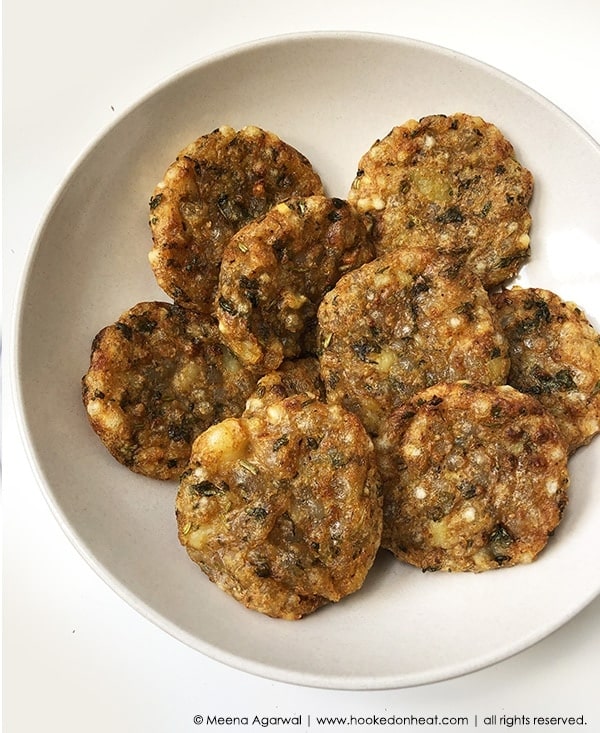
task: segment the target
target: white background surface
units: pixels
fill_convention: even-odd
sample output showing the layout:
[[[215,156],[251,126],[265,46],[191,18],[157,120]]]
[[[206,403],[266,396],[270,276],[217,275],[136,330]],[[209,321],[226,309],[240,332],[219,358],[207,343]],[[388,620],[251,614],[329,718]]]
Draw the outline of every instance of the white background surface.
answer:
[[[52,195],[78,156],[128,107],[169,76],[213,52],[259,38],[303,30],[361,30],[385,32],[435,43],[465,53],[511,74],[549,98],[600,141],[600,98],[598,91],[600,4],[595,0],[575,0],[560,4],[529,0],[509,0],[494,6],[468,0],[411,2],[375,0],[369,2],[308,0],[297,3],[172,0],[168,3],[106,0],[97,4],[58,0],[48,3],[4,1],[3,368],[4,383],[3,466],[4,550],[4,730],[8,733],[92,731],[179,733],[210,729],[245,730],[245,726],[194,726],[193,715],[268,716],[303,715],[304,726],[270,726],[269,731],[305,730],[309,714],[312,730],[341,730],[316,724],[317,715],[470,716],[470,725],[445,730],[474,730],[474,715],[480,729],[507,730],[500,716],[584,715],[588,733],[600,730],[599,684],[600,634],[600,598],[545,641],[506,661],[466,677],[423,687],[392,691],[343,692],[308,689],[256,678],[205,658],[159,630],[120,600],[93,572],[66,539],[47,506],[26,459],[16,428],[8,374],[11,356],[10,331],[17,285],[34,234]],[[600,572],[597,558],[583,558],[592,573]],[[379,726],[355,725],[342,730],[362,730]],[[439,726],[422,725],[411,730],[439,730]],[[485,725],[485,718],[496,714],[496,725]],[[64,446],[65,459],[76,446]],[[516,729],[543,730],[521,724]],[[544,730],[570,730],[546,725]]]

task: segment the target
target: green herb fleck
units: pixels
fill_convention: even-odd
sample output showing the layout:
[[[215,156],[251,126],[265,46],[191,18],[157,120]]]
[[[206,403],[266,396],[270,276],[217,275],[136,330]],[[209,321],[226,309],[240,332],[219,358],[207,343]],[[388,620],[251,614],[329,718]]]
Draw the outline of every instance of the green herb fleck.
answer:
[[[578,388],[569,369],[565,368],[552,375],[539,369],[533,370],[532,377],[537,382],[525,391],[535,394],[547,394],[555,392],[567,392]]]
[[[371,339],[366,338],[362,338],[351,345],[352,349],[356,355],[362,362],[369,363],[375,363],[375,361],[368,358],[370,354],[380,353],[381,348],[377,342]]]
[[[279,451],[280,449],[289,443],[289,436],[287,435],[283,435],[274,441],[272,450],[275,452]]]
[[[458,207],[452,206],[445,211],[441,214],[436,217],[436,221],[443,224],[452,223],[461,223],[464,221],[464,217],[462,213]]]
[[[257,576],[263,578],[267,578],[271,576],[271,570],[269,564],[265,561],[261,561],[256,563],[254,567],[254,571]]]
[[[328,451],[328,455],[332,464],[333,468],[340,468],[346,466],[349,462],[349,458],[338,450],[332,449]]]
[[[228,485],[224,482],[219,486],[207,480],[190,484],[188,488],[190,492],[203,496],[207,496],[207,497],[221,494],[228,490]]]
[[[232,302],[221,296],[218,301],[218,304],[221,309],[227,313],[233,316],[237,315],[237,310],[235,306]]]
[[[127,340],[131,340],[133,335],[133,331],[131,327],[127,324],[117,320],[115,326]]]
[[[508,546],[514,542],[514,540],[512,536],[506,527],[502,523],[498,523],[491,533],[489,537],[489,543],[491,544],[504,546],[504,547]]]

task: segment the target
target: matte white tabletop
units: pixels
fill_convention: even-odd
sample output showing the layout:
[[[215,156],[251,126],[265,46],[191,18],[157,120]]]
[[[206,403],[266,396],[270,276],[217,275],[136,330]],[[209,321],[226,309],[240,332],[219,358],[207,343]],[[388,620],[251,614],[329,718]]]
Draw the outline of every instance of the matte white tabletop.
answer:
[[[477,58],[512,75],[550,99],[600,141],[600,95],[598,91],[600,4],[595,0],[549,3],[544,0],[510,0],[490,5],[472,0],[405,2],[398,0],[305,0],[301,3],[282,3],[271,0],[171,0],[167,3],[131,0],[90,3],[61,0],[45,3],[4,1],[3,371],[4,653],[4,730],[8,733],[52,732],[183,733],[210,728],[224,730],[262,729],[292,731],[309,730],[360,730],[383,727],[382,716],[414,717],[412,730],[437,731],[444,716],[469,718],[466,724],[444,727],[448,730],[506,730],[512,722],[518,730],[600,730],[600,597],[558,631],[531,648],[492,667],[461,678],[422,687],[388,691],[350,692],[303,688],[251,676],[204,657],[164,633],[128,606],[93,572],[63,534],[46,503],[27,460],[16,426],[9,374],[14,296],[34,233],[53,194],[76,157],[125,109],[169,76],[209,54],[248,41],[289,32],[319,30],[361,30],[390,33],[441,45]],[[533,716],[583,716],[587,725],[532,725]],[[345,726],[318,722],[318,716],[348,716]],[[302,724],[268,722],[279,716],[302,716]],[[600,572],[598,558],[583,558],[592,573]],[[241,721],[218,723],[229,715]]]

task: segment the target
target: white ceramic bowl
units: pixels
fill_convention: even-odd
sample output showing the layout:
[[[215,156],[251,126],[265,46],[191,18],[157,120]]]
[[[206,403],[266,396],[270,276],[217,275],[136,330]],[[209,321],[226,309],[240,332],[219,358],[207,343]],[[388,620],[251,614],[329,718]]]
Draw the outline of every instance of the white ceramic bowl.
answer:
[[[151,242],[147,223],[149,195],[182,146],[220,125],[257,125],[271,130],[306,154],[320,173],[330,194],[345,198],[361,154],[396,123],[433,113],[469,112],[495,122],[515,146],[518,157],[535,175],[532,240],[533,255],[517,282],[546,287],[581,305],[597,327],[600,312],[600,269],[596,255],[600,241],[600,151],[596,143],[556,107],[512,78],[458,53],[406,39],[369,34],[323,33],[269,39],[229,51],[191,67],[157,88],[123,116],[94,143],[75,166],[55,198],[32,249],[20,295],[16,368],[23,430],[35,470],[60,524],[90,565],[133,607],[177,638],[215,659],[258,675],[311,686],[356,689],[398,687],[441,680],[477,669],[513,654],[544,637],[575,614],[600,591],[600,576],[585,559],[600,557],[600,442],[579,451],[572,460],[571,502],[559,530],[535,564],[481,574],[424,574],[382,555],[361,591],[298,622],[275,621],[242,607],[210,583],[178,544],[174,515],[175,484],[155,482],[133,474],[112,459],[89,428],[80,397],[80,378],[87,369],[92,336],[138,301],[167,298],[157,287],[146,259]]]

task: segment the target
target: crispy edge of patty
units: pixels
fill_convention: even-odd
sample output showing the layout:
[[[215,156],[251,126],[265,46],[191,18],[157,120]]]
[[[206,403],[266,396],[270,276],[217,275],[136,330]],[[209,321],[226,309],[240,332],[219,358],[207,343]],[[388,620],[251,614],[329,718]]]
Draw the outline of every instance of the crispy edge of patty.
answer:
[[[293,195],[310,195],[324,192],[320,177],[304,155],[273,133],[252,125],[236,130],[230,126],[224,125],[190,143],[176,157],[151,195],[149,222],[154,243],[147,257],[159,286],[180,305],[207,312],[212,311],[223,249],[232,235],[251,220],[263,214],[276,203]]]
[[[511,362],[508,382],[521,391],[533,395],[552,413],[567,441],[570,453],[587,444],[600,432],[600,334],[594,328],[581,308],[575,303],[566,301],[554,292],[541,288],[523,288],[515,286],[492,294],[490,298],[498,313],[501,325],[508,339]]]
[[[211,580],[247,607],[275,618],[297,619],[330,602],[336,602],[361,587],[378,551],[382,526],[382,503],[373,445],[356,417],[336,406],[330,406],[306,395],[296,395],[267,405],[260,414],[224,421],[206,431],[195,441],[189,468],[182,476],[175,506],[180,543]]]
[[[569,480],[566,445],[554,420],[538,401],[507,385],[491,386],[462,382],[437,384],[416,395],[389,417],[375,447],[384,489],[384,526],[382,544],[398,558],[424,570],[481,571],[532,562],[541,551],[560,522],[568,497]]]
[[[496,126],[478,116],[458,113],[450,115],[431,115],[396,126],[384,138],[377,140],[360,159],[356,175],[347,198],[362,214],[370,226],[378,255],[407,244],[430,246],[441,243],[462,253],[470,267],[474,269],[486,287],[497,285],[516,275],[529,256],[531,219],[529,205],[533,192],[533,174],[516,159],[513,146]]]

